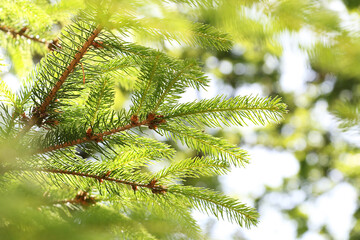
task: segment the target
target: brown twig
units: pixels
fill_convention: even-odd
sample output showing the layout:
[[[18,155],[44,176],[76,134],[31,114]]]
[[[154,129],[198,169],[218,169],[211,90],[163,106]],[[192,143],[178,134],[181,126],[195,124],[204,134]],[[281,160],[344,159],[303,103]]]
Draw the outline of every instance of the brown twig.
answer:
[[[46,172],[50,173],[63,174],[83,177],[96,179],[100,182],[107,181],[114,182],[131,186],[133,190],[138,188],[138,187],[151,189],[150,190],[155,194],[163,194],[167,192],[167,188],[161,185],[157,185],[157,180],[155,179],[151,180],[148,184],[139,183],[110,177],[107,174],[103,175],[99,175],[84,173],[66,170],[56,169],[33,169],[36,171]]]
[[[35,124],[39,124],[46,115],[46,110],[49,105],[54,98],[56,94],[69,75],[75,68],[90,46],[92,46],[94,40],[98,35],[102,29],[98,26],[93,32],[91,35],[75,55],[74,58],[66,69],[62,74],[57,82],[43,102],[39,107],[35,110],[33,115],[22,130],[20,135],[30,130]]]
[[[41,43],[46,45],[48,49],[52,51],[53,49],[54,51],[55,47],[60,47],[59,43],[58,45],[58,40],[56,39],[50,41],[44,40],[46,39],[41,39],[37,37],[31,36],[33,35],[26,34],[26,32],[28,29],[27,27],[23,27],[21,30],[17,31],[14,29],[7,26],[2,25],[1,27],[0,25],[0,30],[4,32],[9,33],[15,38],[18,36],[20,36],[28,39],[35,42]]]
[[[151,129],[156,129],[157,125],[166,123],[164,116],[160,115],[156,115],[152,113],[150,113],[145,120],[139,122],[138,117],[134,114],[131,118],[131,123],[111,130],[100,133],[94,134],[93,135],[92,130],[90,127],[86,132],[86,137],[80,138],[72,141],[57,145],[42,149],[36,153],[43,153],[76,145],[87,142],[101,142],[105,136],[113,135],[114,134],[123,131],[128,130],[135,127],[142,126],[147,126]]]
[[[72,141],[57,145],[42,149],[37,153],[43,153],[72,146],[77,145],[82,143],[95,141],[97,142],[102,141],[104,136],[106,136],[114,134],[118,132],[124,131],[135,127],[143,125],[147,125],[148,121],[144,119],[144,121],[136,123],[137,124],[129,124],[124,126],[100,133],[96,134],[88,134],[87,132],[87,136],[82,138],[77,139]]]
[[[27,27],[23,27],[21,30],[17,31],[16,30],[9,27],[2,25],[4,26],[0,26],[0,30],[4,32],[7,32],[12,34],[15,39],[17,35],[18,36],[21,36],[31,40],[37,42],[45,44],[47,44],[47,41],[27,34],[24,32],[26,32],[28,28]]]

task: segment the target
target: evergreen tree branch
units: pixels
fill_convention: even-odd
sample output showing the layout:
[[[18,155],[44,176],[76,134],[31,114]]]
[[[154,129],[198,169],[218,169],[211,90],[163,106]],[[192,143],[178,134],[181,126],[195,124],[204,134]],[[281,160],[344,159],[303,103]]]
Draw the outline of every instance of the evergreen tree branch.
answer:
[[[100,32],[102,28],[98,27],[93,31],[93,33],[83,45],[83,46],[74,57],[70,64],[65,71],[64,71],[59,80],[54,87],[40,107],[39,106],[38,112],[43,113],[46,109],[49,104],[63,84],[70,73],[74,70],[75,66],[79,63],[81,59],[84,55],[89,47],[92,46],[94,40]]]
[[[271,122],[278,122],[287,111],[285,104],[281,102],[281,98],[276,97],[272,98],[268,97],[263,98],[255,96],[239,96],[227,99],[221,95],[211,99],[205,99],[176,105],[169,109],[166,109],[167,112],[166,117],[167,120],[174,120],[182,122],[186,122],[194,126],[222,127],[222,124],[229,126],[232,124],[242,126],[247,125],[247,120],[255,124],[259,124],[264,125]]]
[[[78,51],[69,65],[66,69],[62,74],[57,82],[43,102],[36,110],[31,118],[22,130],[21,134],[25,133],[30,130],[32,126],[34,126],[45,112],[47,108],[61,87],[62,85],[70,74],[74,70],[76,66],[80,61],[86,52],[89,47],[92,46],[94,39],[97,37],[101,30],[101,26],[98,26],[93,32],[92,34]]]
[[[149,71],[147,83],[145,87],[142,91],[141,94],[141,98],[139,101],[138,107],[135,114],[138,115],[141,109],[148,92],[152,83],[153,79],[158,63],[160,59],[160,55],[157,55],[155,59],[152,67],[150,71]]]
[[[18,36],[24,37],[31,40],[40,43],[45,44],[49,43],[46,40],[40,39],[33,36],[31,36],[25,33],[27,29],[27,27],[22,28],[21,30],[17,31],[14,29],[10,27],[6,26],[2,25],[4,26],[0,26],[0,30],[6,33],[11,33],[11,34],[15,39],[17,35]]]
[[[237,199],[230,198],[219,193],[208,189],[196,187],[188,186],[174,185],[167,189],[168,193],[183,195],[189,202],[193,206],[199,210],[206,213],[210,213],[214,214],[218,218],[227,219],[240,225],[248,228],[253,225],[257,225],[258,221],[258,214],[256,210],[241,203],[236,200]]]
[[[150,190],[154,193],[163,193],[167,192],[167,188],[161,185],[157,185],[157,180],[154,179],[147,184],[124,180],[110,177],[105,174],[106,175],[101,175],[91,174],[73,171],[60,169],[47,169],[44,168],[40,169],[25,169],[32,171],[45,172],[57,174],[62,174],[82,177],[95,179],[101,182],[105,181],[114,182],[131,186],[135,191],[138,187],[151,189]]]
[[[226,173],[230,170],[229,165],[225,162],[220,162],[217,160],[209,158],[200,158],[196,157],[194,158],[190,158],[180,161],[172,162],[170,166],[163,169],[155,174],[154,178],[160,180],[174,178],[177,180],[183,180],[186,178],[198,178],[201,176],[205,176],[222,175]]]
[[[149,114],[147,118],[146,119],[142,121],[138,121],[138,117],[134,114],[131,118],[131,123],[126,125],[96,134],[93,134],[91,128],[89,128],[86,134],[87,136],[82,138],[78,138],[78,139],[67,142],[49,147],[47,148],[42,149],[37,153],[43,153],[52,151],[76,145],[87,142],[100,142],[104,140],[102,139],[106,136],[112,135],[122,131],[128,130],[135,127],[142,126],[149,126],[150,129],[156,129],[157,125],[165,123],[165,121],[162,116],[159,115]]]
[[[89,122],[92,127],[97,122],[98,118],[102,114],[109,114],[108,111],[111,107],[113,103],[114,92],[113,89],[113,81],[108,77],[100,77],[93,82],[90,87],[90,93],[86,102],[86,110],[89,114]]]
[[[174,84],[179,80],[180,76],[184,73],[186,69],[190,68],[195,64],[191,63],[190,64],[186,66],[182,69],[175,75],[173,79],[171,79],[166,88],[161,95],[158,100],[154,107],[152,112],[156,112],[158,109],[160,105],[163,101],[164,99],[170,91]]]
[[[197,150],[201,150],[204,154],[209,155],[216,159],[220,159],[224,163],[229,164],[235,166],[244,166],[245,163],[248,163],[248,157],[247,152],[243,150],[226,142],[225,140],[214,137],[201,131],[197,129],[193,128],[180,124],[174,124],[168,123],[168,124],[159,126],[160,133],[162,133],[166,136],[175,140],[180,140],[181,143],[186,145],[190,148]]]
[[[95,141],[100,142],[98,141],[103,141],[103,137],[110,135],[136,127],[143,125],[149,125],[149,120],[145,120],[140,122],[128,124],[108,131],[105,131],[101,133],[94,134],[88,133],[88,136],[81,138],[68,142],[43,149],[39,151],[39,153],[43,153],[60,149],[68,147],[77,145],[82,143]]]
[[[50,41],[38,38],[38,37],[31,35],[26,34],[26,32],[28,29],[27,27],[23,27],[22,29],[18,31],[10,27],[3,25],[1,27],[0,25],[0,30],[6,33],[10,33],[15,39],[18,36],[23,37],[32,41],[37,42],[43,44],[50,50],[54,50],[56,48],[54,47],[59,47],[58,42],[58,40],[56,39]]]

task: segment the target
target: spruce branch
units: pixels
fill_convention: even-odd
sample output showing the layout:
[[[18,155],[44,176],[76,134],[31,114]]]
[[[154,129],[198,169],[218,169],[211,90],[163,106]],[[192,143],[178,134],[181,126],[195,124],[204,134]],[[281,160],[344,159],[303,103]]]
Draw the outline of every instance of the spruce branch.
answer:
[[[23,27],[21,30],[17,31],[14,29],[10,27],[6,26],[2,25],[4,26],[0,26],[0,30],[6,33],[11,33],[11,34],[15,39],[17,35],[18,36],[21,36],[31,40],[37,42],[44,44],[48,43],[47,42],[46,40],[40,39],[33,36],[31,36],[25,33],[26,32],[28,28],[27,27]]]
[[[77,139],[72,141],[46,148],[39,151],[39,153],[43,153],[51,151],[77,145],[82,143],[95,141],[100,142],[98,141],[103,141],[103,137],[117,133],[123,131],[136,127],[143,125],[147,125],[148,124],[148,120],[144,120],[144,121],[128,124],[127,125],[116,128],[109,131],[101,132],[103,133],[92,134],[90,130],[87,132],[87,136],[82,138]]]
[[[95,123],[98,122],[98,117],[102,114],[107,114],[113,103],[114,94],[113,87],[113,81],[107,76],[101,77],[97,79],[91,84],[90,89],[90,93],[86,102],[86,110],[89,114],[88,120],[93,127]]]
[[[197,157],[193,158],[189,158],[181,161],[172,162],[170,166],[163,169],[158,172],[153,177],[161,181],[165,179],[169,179],[174,178],[177,180],[183,180],[186,178],[198,178],[201,176],[205,176],[222,175],[228,172],[230,169],[228,164],[224,162],[219,162],[218,160],[204,157],[202,158]]]
[[[40,113],[46,112],[45,111],[47,107],[53,99],[57,92],[65,81],[69,75],[75,68],[76,66],[84,55],[89,47],[92,46],[94,40],[100,32],[102,28],[98,27],[93,31],[93,33],[84,44],[82,48],[78,50],[70,64],[67,68],[62,74],[58,81],[53,88],[43,103],[42,103],[37,111]]]
[[[149,91],[150,87],[153,83],[154,77],[156,70],[158,64],[160,59],[160,55],[157,55],[155,58],[152,66],[150,70],[149,68],[148,71],[144,77],[147,79],[146,85],[144,85],[140,95],[141,96],[136,112],[134,113],[138,116],[141,109],[145,99]]]
[[[166,87],[156,103],[152,111],[155,112],[157,111],[160,105],[161,104],[162,104],[164,99],[168,94],[172,88],[174,84],[178,81],[180,77],[187,69],[192,67],[195,64],[191,63],[190,63],[182,69],[172,78]]]
[[[248,163],[248,157],[247,152],[239,148],[228,143],[224,140],[205,133],[197,129],[193,128],[180,124],[168,123],[168,124],[159,126],[160,133],[164,134],[166,136],[175,140],[180,140],[181,143],[187,145],[189,148],[202,151],[203,153],[212,157],[216,159],[220,159],[223,163],[232,165],[233,166],[244,166],[245,163]]]
[[[119,132],[125,131],[139,126],[147,126],[151,129],[156,129],[159,124],[164,124],[165,122],[162,115],[158,115],[152,114],[150,113],[146,119],[142,121],[139,121],[137,116],[133,115],[130,119],[131,123],[123,126],[99,133],[95,134],[92,133],[92,129],[90,127],[86,133],[86,137],[81,138],[60,144],[52,146],[47,148],[42,149],[37,153],[43,153],[76,145],[87,142],[102,142],[104,137],[115,134]]]
[[[232,41],[230,40],[228,35],[220,32],[215,28],[211,26],[199,23],[195,23],[193,27],[192,32],[193,36],[191,40],[201,46],[212,47],[218,50],[223,51],[227,51],[231,48],[232,44]]]
[[[281,102],[281,98],[276,97],[272,98],[268,97],[263,98],[256,96],[239,96],[227,99],[222,95],[209,99],[204,99],[199,101],[195,101],[182,104],[178,104],[170,108],[166,109],[166,120],[173,120],[181,122],[186,122],[194,126],[222,127],[222,125],[229,126],[232,124],[242,126],[247,125],[247,120],[257,125],[258,124],[264,125],[271,122],[278,122],[287,111],[285,104]]]
[[[177,59],[170,57],[163,53],[150,48],[135,44],[131,43],[125,42],[121,40],[115,36],[108,34],[104,34],[100,37],[103,45],[107,46],[109,51],[115,52],[114,60],[119,59],[120,55],[120,65],[123,65],[122,61],[126,60],[127,64],[131,64],[133,66],[144,66],[142,72],[147,73],[147,75],[142,77],[143,84],[148,81],[150,69],[154,62],[154,58],[158,58],[158,62],[159,61],[155,67],[160,70],[159,73],[169,70],[169,72],[177,72],[185,67],[190,63],[193,67],[187,69],[187,71],[183,71],[182,74],[183,78],[188,80],[190,86],[199,89],[208,86],[208,79],[202,75],[204,74],[198,64],[193,61],[185,61]],[[103,66],[100,71],[104,69],[108,69],[107,67],[103,68]],[[145,88],[140,83],[141,87],[139,89]]]
[[[93,44],[94,39],[97,37],[101,30],[101,26],[98,26],[92,33],[85,43],[83,45],[78,51],[73,58],[73,59],[62,74],[57,82],[48,95],[42,103],[35,111],[32,117],[31,118],[22,130],[22,134],[30,130],[32,126],[33,126],[42,118],[45,113],[46,109],[54,98],[56,94],[72,71],[74,71],[74,70],[76,66],[80,61],[90,46],[94,45]]]
[[[58,169],[50,169],[43,168],[39,169],[25,169],[27,170],[50,173],[77,176],[88,178],[96,179],[100,182],[106,181],[118,183],[131,186],[134,191],[136,191],[138,187],[143,188],[147,188],[151,190],[154,194],[162,194],[167,192],[167,188],[161,185],[158,185],[156,179],[151,180],[148,184],[141,183],[137,182],[124,180],[115,178],[109,177],[110,172],[104,175],[101,175],[85,173],[68,170]]]
[[[26,33],[27,29],[28,31],[28,27],[24,27],[18,31],[10,27],[3,25],[1,26],[0,24],[0,30],[6,33],[10,33],[15,39],[18,36],[23,37],[32,41],[37,42],[43,44],[50,50],[54,50],[55,48],[61,46],[58,44],[58,40],[56,39],[50,41],[38,38],[38,37],[27,34]]]
[[[174,58],[159,50],[123,41],[121,37],[136,32],[178,42],[214,48],[218,50],[229,50],[233,44],[228,35],[211,26],[200,23],[192,23],[185,19],[179,31],[170,23],[151,26],[158,17],[141,17],[143,10],[133,16],[128,13],[142,9],[143,3],[130,1],[121,5],[121,16],[130,15],[111,25],[111,6],[99,0],[99,5],[89,5],[62,31],[61,42],[42,40],[31,35],[31,29],[18,27],[8,28],[2,25],[15,26],[12,21],[1,23],[0,31],[7,33],[6,40],[23,39],[38,48],[44,44],[52,51],[41,60],[18,93],[12,94],[6,85],[0,83],[1,97],[7,100],[10,106],[0,103],[0,138],[4,142],[15,135],[21,144],[9,147],[11,159],[0,163],[0,177],[5,180],[2,186],[19,182],[30,182],[46,188],[50,196],[60,196],[51,199],[59,205],[49,209],[49,215],[57,208],[64,209],[76,204],[84,211],[84,218],[79,218],[82,226],[86,222],[93,209],[111,210],[108,227],[120,222],[120,235],[126,238],[143,239],[148,238],[155,239],[151,234],[160,238],[182,238],[201,239],[195,222],[190,211],[195,208],[246,227],[257,224],[257,214],[254,209],[234,199],[204,188],[184,186],[184,179],[225,174],[233,167],[242,166],[249,161],[246,151],[204,132],[199,128],[235,125],[245,125],[251,121],[256,124],[265,124],[269,122],[278,122],[286,111],[286,107],[279,98],[239,97],[228,98],[223,96],[181,104],[182,94],[190,87],[198,90],[207,86],[209,81],[196,60]],[[162,141],[144,137],[141,133],[146,127],[202,153],[203,157],[195,157],[174,161],[175,149]],[[123,102],[117,104],[120,93],[124,99],[131,94],[130,106],[117,111]],[[151,165],[170,161],[169,165],[158,172]],[[201,3],[197,0],[168,0],[174,2]],[[105,203],[92,208],[84,208],[99,202]],[[76,189],[73,195],[68,196],[67,189]],[[21,226],[15,220],[8,226]],[[181,23],[175,16],[171,16],[175,23]],[[50,24],[40,28],[46,31],[50,28]],[[159,225],[161,235],[157,233],[155,225]],[[12,145],[12,140],[2,148]],[[128,87],[121,93],[123,85]],[[34,30],[36,25],[29,21]],[[88,189],[94,190],[90,196]],[[165,230],[168,225],[172,231]]]
[[[183,195],[189,202],[189,204],[201,211],[206,213],[210,213],[214,214],[218,218],[227,219],[249,229],[252,225],[256,225],[258,222],[257,218],[258,214],[256,210],[241,203],[236,200],[237,199],[230,198],[219,193],[208,189],[196,187],[189,186],[173,185],[167,189],[168,193],[179,195]]]

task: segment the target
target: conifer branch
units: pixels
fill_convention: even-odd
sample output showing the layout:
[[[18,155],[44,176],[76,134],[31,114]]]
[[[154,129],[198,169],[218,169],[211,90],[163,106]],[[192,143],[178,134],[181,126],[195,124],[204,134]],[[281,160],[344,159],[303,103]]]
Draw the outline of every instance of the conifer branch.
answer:
[[[89,128],[87,133],[85,134],[88,136],[74,140],[46,148],[42,149],[37,153],[43,153],[60,149],[76,145],[87,142],[101,142],[105,136],[107,136],[115,134],[119,132],[128,130],[135,127],[142,126],[149,126],[150,129],[156,129],[157,125],[165,123],[165,121],[161,115],[149,114],[148,115],[147,119],[144,120],[139,122],[138,117],[134,114],[131,118],[131,123],[124,126],[123,126],[99,133],[95,134],[92,134],[91,129],[92,128]]]
[[[58,82],[55,85],[47,97],[44,101],[40,106],[38,110],[39,113],[44,113],[47,107],[53,99],[57,92],[65,81],[69,75],[75,68],[76,66],[84,55],[89,47],[92,46],[94,40],[100,32],[102,28],[98,27],[93,31],[93,33],[83,45],[83,46],[76,54],[70,64],[60,77]]]
[[[174,84],[178,81],[180,77],[185,71],[187,69],[193,66],[195,64],[191,63],[190,64],[186,66],[180,71],[179,72],[169,83],[163,93],[162,93],[153,110],[153,112],[156,112],[158,109],[160,105],[163,101],[165,97],[170,91]]]
[[[259,124],[264,125],[271,122],[278,122],[287,111],[286,109],[286,105],[281,102],[281,98],[276,97],[272,98],[268,97],[263,98],[255,96],[239,96],[227,99],[221,95],[211,99],[205,99],[176,105],[170,109],[166,117],[167,120],[178,120],[187,122],[194,126],[198,126],[221,127],[223,123],[225,126],[236,125],[242,126],[247,125],[246,119],[247,120],[255,124]]]
[[[200,239],[200,230],[190,212],[194,208],[246,227],[256,225],[258,216],[256,210],[220,193],[203,188],[187,186],[183,181],[187,179],[225,174],[233,167],[242,166],[249,161],[246,151],[202,131],[204,127],[242,126],[248,123],[263,124],[279,121],[287,110],[279,98],[265,98],[249,96],[228,98],[223,96],[183,103],[181,98],[188,88],[199,90],[209,85],[209,79],[195,60],[174,58],[161,51],[123,41],[121,36],[153,36],[157,40],[166,40],[229,51],[233,44],[228,35],[207,24],[195,23],[166,13],[167,6],[159,2],[160,11],[164,13],[164,17],[142,15],[145,4],[130,1],[119,8],[107,1],[87,6],[76,15],[74,21],[63,29],[60,37],[62,41],[38,38],[35,27],[42,31],[48,31],[54,22],[62,22],[62,18],[50,16],[56,10],[55,5],[43,2],[44,7],[19,5],[14,11],[9,8],[11,1],[7,0],[2,14],[9,23],[0,21],[0,31],[6,34],[0,40],[11,41],[10,49],[27,42],[36,47],[47,47],[51,52],[42,59],[18,92],[13,94],[5,85],[0,83],[1,96],[8,101],[10,106],[0,103],[0,138],[4,140],[3,149],[8,150],[8,159],[0,163],[0,176],[5,182],[1,188],[4,197],[14,188],[15,197],[36,202],[58,206],[46,209],[45,215],[33,221],[43,223],[38,229],[46,229],[48,216],[57,221],[61,219],[80,222],[85,231],[87,226],[92,227],[92,219],[103,220],[105,230],[99,235],[108,238],[109,226],[114,230],[115,238],[152,239],[156,237]],[[173,161],[161,171],[155,171],[150,165],[154,163],[163,164],[173,159],[176,151],[171,145],[157,139],[144,137],[141,130],[146,128],[156,131],[159,135],[169,138],[199,152],[199,157]],[[9,210],[9,229],[28,228],[20,218],[13,218],[14,212],[20,205],[15,201],[11,204],[15,208]],[[79,215],[71,213],[71,218],[57,213],[59,204],[65,205],[59,209],[80,210]],[[27,188],[33,183],[46,188],[49,197],[38,195],[38,188]],[[175,2],[194,3],[214,2],[209,0],[169,0]],[[129,97],[131,104],[119,111],[115,110]],[[25,48],[27,54],[19,63],[31,60],[30,48]],[[73,195],[57,198],[50,196],[63,196],[68,189],[76,189]],[[15,24],[25,20],[34,28],[20,26]],[[98,202],[106,202],[105,206],[85,209]],[[26,206],[30,211],[19,210],[34,219],[33,210]],[[11,20],[12,15],[20,15],[18,20]],[[24,15],[16,14],[28,8]],[[17,182],[32,182],[22,186]],[[49,18],[37,23],[44,16]],[[92,189],[91,195],[86,189]],[[175,22],[165,22],[169,19]]]
[[[145,88],[144,89],[142,93],[141,100],[140,98],[139,105],[136,111],[136,115],[138,115],[140,110],[141,110],[143,103],[151,85],[156,69],[157,66],[160,59],[160,55],[157,55],[154,61],[151,71],[149,75],[148,81]]]
[[[97,37],[101,30],[101,27],[98,26],[93,32],[92,34],[78,51],[75,55],[73,60],[70,63],[66,69],[62,74],[57,82],[43,102],[35,111],[33,115],[26,125],[25,126],[22,131],[22,133],[24,133],[30,130],[32,126],[34,126],[42,117],[45,113],[46,109],[54,98],[56,94],[59,90],[69,75],[74,70],[76,66],[80,61],[86,52],[89,47],[93,45],[93,40]]]
[[[188,186],[174,185],[168,188],[168,193],[179,194],[185,196],[194,207],[201,211],[206,213],[210,213],[214,214],[218,218],[227,218],[229,221],[237,223],[241,226],[248,228],[253,225],[257,225],[258,221],[258,214],[256,210],[241,203],[236,200],[237,199],[230,198],[219,193],[208,189],[196,187]]]
[[[138,187],[150,189],[153,193],[157,194],[162,193],[162,194],[167,192],[167,188],[161,185],[157,185],[157,180],[155,179],[152,180],[147,184],[124,180],[119,179],[110,177],[106,174],[101,176],[102,175],[91,174],[73,171],[58,169],[46,169],[42,168],[44,169],[30,169],[32,170],[41,172],[45,172],[57,174],[62,174],[82,177],[96,179],[100,182],[106,181],[119,183],[131,186],[134,191],[136,191]]]
[[[77,145],[82,143],[95,141],[100,142],[98,141],[103,141],[103,137],[117,133],[123,131],[136,127],[143,125],[147,125],[149,123],[148,119],[140,122],[128,124],[111,130],[100,133],[95,134],[87,133],[87,136],[82,138],[77,139],[72,141],[57,145],[46,148],[43,149],[39,151],[39,153],[43,153],[60,149],[68,147]]]
[[[4,26],[0,26],[0,30],[6,33],[11,33],[14,38],[16,38],[16,36],[21,36],[36,42],[38,42],[44,44],[46,44],[49,43],[45,40],[37,38],[38,37],[31,36],[25,33],[26,32],[28,28],[27,27],[23,27],[21,30],[17,31],[14,29],[10,27],[6,26],[2,25]]]
[[[228,143],[222,139],[217,138],[202,132],[202,131],[179,124],[167,124],[159,127],[161,132],[166,136],[175,140],[180,140],[182,144],[184,144],[191,148],[196,150],[200,150],[204,153],[213,157],[217,159],[221,159],[225,163],[235,166],[244,166],[245,163],[248,163],[248,157],[247,152]]]
[[[194,158],[190,158],[180,161],[172,162],[170,166],[161,170],[154,175],[155,179],[163,180],[164,179],[173,177],[178,180],[182,180],[186,178],[198,178],[201,176],[206,176],[221,175],[229,171],[229,166],[226,162],[222,162],[215,159],[207,158],[202,158],[196,157]]]
[[[58,45],[58,40],[56,39],[50,41],[46,41],[48,40],[38,38],[38,37],[27,34],[26,35],[26,31],[29,29],[27,27],[23,27],[21,30],[17,31],[14,29],[10,27],[4,25],[0,26],[0,30],[6,33],[10,33],[15,39],[18,36],[23,37],[32,41],[40,43],[46,45],[49,50],[53,50],[60,45]]]

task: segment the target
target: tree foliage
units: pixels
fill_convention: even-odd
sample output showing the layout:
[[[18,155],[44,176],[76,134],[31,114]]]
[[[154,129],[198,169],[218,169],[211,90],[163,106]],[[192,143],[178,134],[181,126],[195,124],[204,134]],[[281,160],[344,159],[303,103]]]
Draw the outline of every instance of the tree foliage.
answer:
[[[241,166],[248,161],[245,151],[203,131],[202,127],[242,126],[251,123],[263,125],[272,122],[279,122],[286,110],[286,106],[276,97],[240,96],[228,98],[223,95],[210,99],[184,103],[179,103],[188,88],[199,89],[208,87],[209,81],[195,60],[175,58],[142,43],[141,39],[152,41],[174,41],[184,44],[221,50],[229,50],[233,43],[228,35],[210,25],[194,22],[175,11],[171,10],[171,2],[199,6],[206,1],[169,1],[164,3],[157,1],[142,2],[134,1],[90,1],[77,12],[66,7],[67,1],[48,3],[44,1],[3,1],[0,26],[2,44],[9,53],[15,67],[29,61],[31,54],[45,54],[26,78],[22,79],[20,88],[14,92],[5,83],[1,84],[2,95],[0,136],[1,140],[0,152],[1,218],[0,235],[8,239],[40,239],[50,235],[60,239],[99,238],[171,239],[186,238],[200,239],[201,234],[191,214],[192,209],[197,209],[221,219],[226,219],[243,227],[250,227],[258,223],[256,210],[234,199],[212,190],[183,184],[183,180],[190,177],[210,176],[228,173],[230,166]],[[178,140],[204,156],[172,161],[175,151],[171,146],[148,137],[153,133]],[[116,107],[116,89],[126,89],[131,95],[127,107]],[[24,66],[15,70],[19,77],[31,66]],[[20,57],[14,53],[22,47],[27,55]],[[149,6],[160,11],[165,16],[148,11]],[[71,22],[63,16],[73,14]],[[153,164],[164,167],[160,170],[154,169]],[[56,28],[67,25],[57,34]]]

